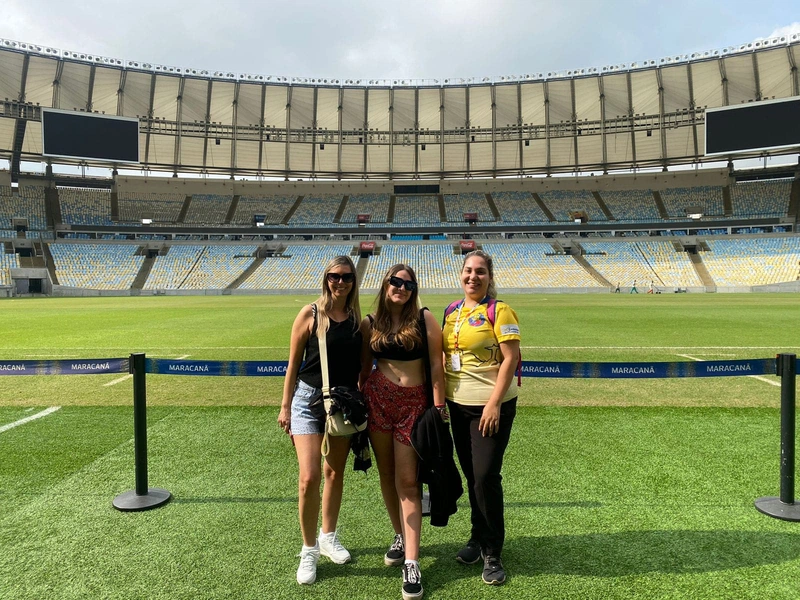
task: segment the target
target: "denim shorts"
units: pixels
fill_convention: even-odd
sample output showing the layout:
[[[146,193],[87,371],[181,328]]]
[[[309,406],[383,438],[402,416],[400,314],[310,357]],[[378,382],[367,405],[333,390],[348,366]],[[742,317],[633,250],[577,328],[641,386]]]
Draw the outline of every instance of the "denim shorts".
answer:
[[[324,434],[324,419],[320,420],[313,415],[309,406],[309,400],[320,391],[298,379],[292,400],[291,409],[291,431],[292,435]]]

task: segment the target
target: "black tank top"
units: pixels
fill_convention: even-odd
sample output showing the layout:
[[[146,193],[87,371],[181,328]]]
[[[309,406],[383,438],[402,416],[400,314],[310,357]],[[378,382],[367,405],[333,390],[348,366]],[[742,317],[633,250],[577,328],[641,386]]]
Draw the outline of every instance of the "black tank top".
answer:
[[[422,344],[415,345],[409,350],[394,340],[394,334],[389,334],[386,344],[378,351],[373,351],[374,357],[378,359],[384,359],[400,361],[410,361],[423,358],[425,350]],[[419,321],[417,323],[417,330],[422,334]],[[369,315],[370,322],[373,323],[373,316]]]
[[[360,353],[361,355],[362,336],[352,313],[346,321],[338,322],[330,319],[330,326],[326,338],[328,358],[329,383],[331,387],[340,386],[356,387],[361,367]],[[322,388],[322,376],[320,364],[319,343],[316,330],[317,326],[317,320],[315,315],[313,328],[305,349],[304,361],[298,373],[298,379],[310,386],[317,388]]]

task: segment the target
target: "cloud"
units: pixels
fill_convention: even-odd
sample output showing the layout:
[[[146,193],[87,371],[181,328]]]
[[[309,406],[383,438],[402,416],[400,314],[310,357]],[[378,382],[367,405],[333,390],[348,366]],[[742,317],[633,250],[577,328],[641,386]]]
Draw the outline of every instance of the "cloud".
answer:
[[[767,38],[771,38],[784,36],[789,37],[793,34],[800,34],[800,22],[795,22],[790,25],[783,27],[778,28],[768,35]]]

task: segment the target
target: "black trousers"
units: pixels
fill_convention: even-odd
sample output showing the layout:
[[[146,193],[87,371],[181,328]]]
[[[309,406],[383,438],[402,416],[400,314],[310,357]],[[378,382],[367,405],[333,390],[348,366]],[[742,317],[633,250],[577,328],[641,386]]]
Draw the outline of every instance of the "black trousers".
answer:
[[[511,429],[516,413],[517,398],[501,404],[499,430],[492,436],[484,437],[478,429],[483,407],[460,405],[448,400],[451,419],[453,441],[462,471],[466,479],[471,510],[472,539],[479,542],[485,554],[499,557],[502,551],[505,535],[503,492],[501,471],[504,454],[510,438]]]

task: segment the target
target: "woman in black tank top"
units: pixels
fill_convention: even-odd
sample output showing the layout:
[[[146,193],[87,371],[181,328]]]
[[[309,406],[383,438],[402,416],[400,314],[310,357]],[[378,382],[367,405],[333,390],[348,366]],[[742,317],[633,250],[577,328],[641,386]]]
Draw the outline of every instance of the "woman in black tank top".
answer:
[[[417,278],[412,268],[401,263],[391,267],[384,278],[376,300],[377,309],[374,318],[364,319],[364,354],[362,358],[362,388],[369,410],[369,433],[379,472],[382,495],[396,536],[385,556],[385,564],[392,566],[403,566],[403,598],[419,598],[422,594],[421,576],[418,564],[421,522],[421,507],[420,490],[416,480],[418,457],[410,442],[412,426],[431,401],[445,408],[441,329],[432,314],[426,310],[421,314],[426,327],[421,328]],[[431,363],[433,399],[427,397],[425,380],[425,358]],[[425,354],[422,336],[427,331],[428,358]],[[371,372],[372,357],[377,358],[377,368]]]
[[[310,401],[322,387],[318,334],[324,336],[327,348],[330,385],[357,386],[361,366],[362,340],[360,309],[355,267],[349,257],[340,256],[333,259],[324,270],[322,278],[322,295],[311,305],[303,306],[292,327],[289,357],[278,424],[293,439],[299,463],[299,515],[303,543],[296,579],[301,585],[315,582],[317,561],[322,554],[338,564],[348,563],[352,557],[339,541],[336,530],[343,492],[343,477],[350,446],[350,437],[329,436],[329,451],[322,469],[321,445],[324,431],[324,418],[320,419],[310,409]],[[322,514],[322,525],[317,536],[320,507]],[[320,496],[320,483],[324,476],[324,491]]]

